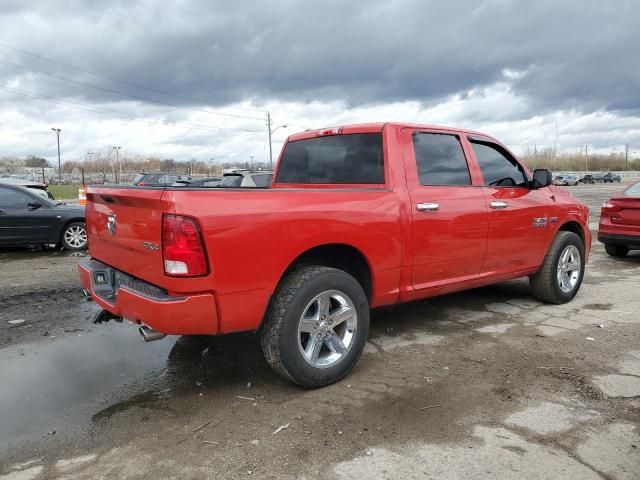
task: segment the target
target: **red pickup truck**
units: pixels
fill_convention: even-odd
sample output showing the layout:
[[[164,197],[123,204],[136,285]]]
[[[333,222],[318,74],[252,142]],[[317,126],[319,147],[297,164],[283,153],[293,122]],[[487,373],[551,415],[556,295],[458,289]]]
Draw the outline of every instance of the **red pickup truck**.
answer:
[[[551,186],[551,172],[543,169],[530,172],[507,148],[490,136],[460,129],[396,123],[378,123],[309,131],[290,136],[282,150],[271,188],[133,187],[95,186],[88,188],[86,214],[90,256],[79,264],[79,274],[86,292],[104,309],[97,320],[122,317],[141,325],[140,331],[147,340],[173,335],[216,335],[242,331],[258,331],[265,358],[277,372],[303,387],[319,387],[339,380],[352,369],[363,351],[368,333],[370,308],[410,301],[528,276],[533,296],[543,301],[558,304],[570,301],[580,288],[591,243],[587,207],[574,199],[566,190]]]

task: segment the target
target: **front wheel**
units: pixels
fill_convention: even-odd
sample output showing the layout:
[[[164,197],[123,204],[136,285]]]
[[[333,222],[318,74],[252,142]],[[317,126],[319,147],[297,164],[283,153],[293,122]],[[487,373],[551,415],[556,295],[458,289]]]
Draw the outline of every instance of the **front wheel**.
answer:
[[[88,241],[87,236],[86,226],[84,222],[73,222],[64,227],[61,237],[61,243],[64,248],[71,251],[75,251],[86,250]]]
[[[606,253],[610,256],[617,257],[624,257],[628,254],[629,250],[629,248],[625,246],[621,245],[605,244],[605,249]]]
[[[583,280],[585,264],[585,254],[584,245],[581,238],[575,232],[561,231],[556,235],[538,272],[530,276],[530,286],[533,296],[542,301],[554,304],[561,304],[569,302],[577,293]]]
[[[294,271],[285,278],[275,294],[260,333],[262,350],[267,361],[276,372],[302,387],[317,388],[337,382],[349,373],[360,357],[364,348],[369,328],[369,309],[368,300],[361,286],[352,276],[341,270],[320,266],[307,266]]]

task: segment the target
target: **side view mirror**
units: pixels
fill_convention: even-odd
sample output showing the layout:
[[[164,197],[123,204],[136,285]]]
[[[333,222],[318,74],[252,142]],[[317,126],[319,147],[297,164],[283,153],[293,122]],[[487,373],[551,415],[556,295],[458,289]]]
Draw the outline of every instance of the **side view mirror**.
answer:
[[[552,173],[547,169],[534,169],[533,175],[532,188],[535,189],[546,187],[552,184]]]
[[[41,207],[42,207],[42,204],[37,202],[31,202],[29,203],[28,204],[28,210],[31,211],[36,210]]]

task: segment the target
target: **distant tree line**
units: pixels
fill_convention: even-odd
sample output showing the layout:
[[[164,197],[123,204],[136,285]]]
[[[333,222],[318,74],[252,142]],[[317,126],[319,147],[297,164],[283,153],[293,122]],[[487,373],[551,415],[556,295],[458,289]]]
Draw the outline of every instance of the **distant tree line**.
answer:
[[[227,162],[219,163],[212,161],[207,162],[199,160],[178,160],[153,156],[137,155],[133,156],[121,155],[117,156],[108,150],[106,154],[100,152],[89,154],[82,160],[72,160],[64,161],[61,166],[62,174],[73,174],[81,171],[87,174],[100,174],[106,178],[116,178],[122,175],[124,179],[141,172],[162,171],[187,174],[215,176],[221,175],[224,168],[266,169],[267,165],[263,162]],[[8,156],[0,157],[0,174],[20,174],[25,167],[49,167],[53,166],[46,159],[31,155],[26,157]]]
[[[21,158],[16,156],[6,156],[0,157],[0,173],[15,174],[20,172],[24,167],[37,168],[46,168],[51,166],[47,160],[33,155],[30,155],[25,158]]]
[[[533,153],[529,151],[519,157],[521,160],[531,168],[547,168],[553,171],[618,171],[631,170],[635,171],[640,170],[640,158],[632,158],[630,154],[627,158],[624,152],[614,152],[607,154],[585,154],[585,152],[575,153],[569,153],[563,152],[554,153],[553,149],[535,151]]]

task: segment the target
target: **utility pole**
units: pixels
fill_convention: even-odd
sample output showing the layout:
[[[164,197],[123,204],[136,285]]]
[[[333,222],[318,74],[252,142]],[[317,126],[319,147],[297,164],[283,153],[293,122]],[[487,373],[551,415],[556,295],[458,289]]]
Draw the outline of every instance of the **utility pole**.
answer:
[[[113,148],[116,152],[116,156],[117,174],[116,183],[119,184],[121,180],[121,170],[119,160],[119,152],[121,148],[121,146],[113,146]]]
[[[250,155],[251,162],[250,166],[252,171],[253,169],[254,171],[254,155]]]
[[[558,128],[557,117],[555,120],[555,129],[554,148],[553,154],[554,158],[554,169],[557,169],[557,142]]]
[[[585,145],[585,165],[587,173],[589,171],[588,164],[588,145]]]
[[[287,124],[280,125],[274,129],[272,129],[272,120],[269,112],[266,113],[267,121],[268,134],[269,152],[269,169],[273,171],[272,138],[272,134],[277,130],[281,128],[287,128]]]
[[[625,171],[629,170],[628,169],[628,159],[629,147],[629,143],[625,144]]]
[[[270,115],[270,111],[266,113],[267,119],[268,136],[269,150],[269,167],[272,171],[273,168],[272,151],[272,132],[271,128],[272,122]]]
[[[59,128],[52,127],[51,130],[55,132],[56,132],[57,138],[58,163],[58,179],[59,183],[62,183],[61,172],[61,164],[60,143],[60,135],[61,129]]]

